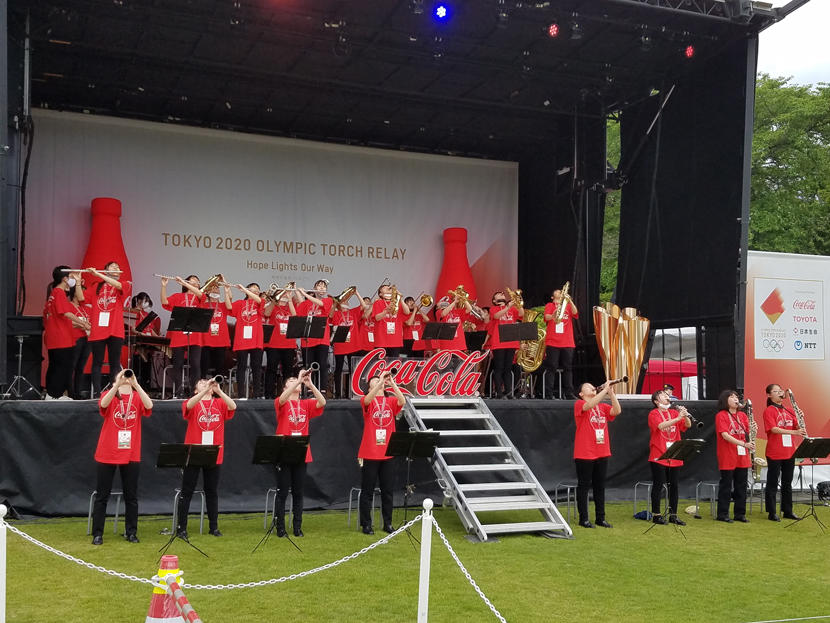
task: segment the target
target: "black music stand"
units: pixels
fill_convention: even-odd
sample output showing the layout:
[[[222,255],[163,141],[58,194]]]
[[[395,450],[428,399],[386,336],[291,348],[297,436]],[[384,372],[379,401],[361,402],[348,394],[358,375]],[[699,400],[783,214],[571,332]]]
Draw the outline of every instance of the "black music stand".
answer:
[[[793,459],[810,459],[812,469],[819,459],[826,458],[830,453],[830,438],[808,438],[803,438],[803,440],[793,455]],[[791,522],[785,527],[789,527],[801,521],[811,515],[822,531],[826,531],[826,526],[818,517],[815,511],[814,497],[815,487],[813,475],[811,471],[810,498],[810,508],[803,516]],[[768,481],[767,486],[771,486]],[[777,487],[777,482],[773,484]]]
[[[275,325],[269,325],[263,324],[262,329],[263,327],[263,340],[266,345],[270,340],[276,327]]]
[[[673,443],[662,455],[658,457],[658,460],[678,460],[685,461],[700,453],[706,442],[701,439],[683,439]],[[680,532],[682,536],[686,539],[685,534],[675,523],[675,530]],[[659,524],[653,524],[642,533],[645,534]],[[675,509],[675,515],[679,509]]]
[[[155,312],[151,311],[145,317],[134,329],[135,333],[142,333],[158,316]]]
[[[252,463],[262,465],[273,465],[276,473],[282,464],[296,464],[305,461],[310,437],[306,436],[262,435],[256,438]],[[262,538],[252,551],[253,554],[262,544],[266,542],[273,532],[276,526],[276,515],[274,514],[271,525]],[[298,551],[302,551],[290,537],[286,537]]]
[[[534,322],[522,322],[518,323],[501,324],[498,328],[499,334],[499,338],[501,342],[523,341],[535,341],[538,336],[538,325]]]
[[[433,322],[429,322],[425,324],[423,339],[426,340],[451,340],[455,337],[458,326],[458,323]]]
[[[487,337],[487,331],[473,331],[469,332],[464,332],[467,351],[478,351],[482,350],[485,341]]]
[[[183,470],[187,466],[200,467],[211,467],[216,466],[220,445],[187,444],[187,443],[174,444],[161,443],[159,449],[156,466],[158,468],[179,468]],[[201,554],[208,557],[206,553],[191,543],[188,538],[179,536],[178,530],[176,525],[169,540],[159,551],[163,556],[176,538],[181,539]]]
[[[326,316],[316,316],[308,315],[306,316],[293,316],[289,318],[286,334],[286,338],[291,339],[320,339],[324,337],[327,320]],[[307,356],[308,347],[302,347],[303,357],[303,368],[307,370],[308,366]],[[318,374],[317,385],[319,386],[319,376]],[[326,388],[321,388],[322,392]]]
[[[432,458],[441,433],[435,431],[410,431],[406,432],[392,432],[384,455],[392,457],[401,456],[406,458],[407,466],[406,487],[404,493],[404,510],[406,517],[408,495],[414,491],[414,487],[411,483],[411,464],[413,458]]]
[[[331,343],[333,344],[346,342],[350,331],[353,327],[349,326],[342,325],[337,327],[333,333]]]
[[[190,333],[205,333],[209,331],[210,325],[213,315],[213,310],[208,308],[177,306],[173,308],[168,326],[167,331],[175,331],[184,332],[187,337],[187,352],[186,350],[188,369],[188,385],[192,385],[192,381],[190,378]],[[181,387],[180,392],[184,393]]]

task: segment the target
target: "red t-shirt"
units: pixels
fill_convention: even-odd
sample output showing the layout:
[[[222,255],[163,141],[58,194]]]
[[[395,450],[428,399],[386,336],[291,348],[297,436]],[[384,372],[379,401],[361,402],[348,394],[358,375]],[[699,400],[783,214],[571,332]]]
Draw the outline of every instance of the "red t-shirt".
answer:
[[[334,342],[334,355],[347,355],[358,351],[363,348],[360,338],[358,327],[363,314],[363,310],[360,306],[344,311],[334,311],[331,321],[331,325],[335,327],[344,326],[349,327],[349,332],[345,342]]]
[[[329,297],[322,298],[322,306],[317,305],[306,299],[299,304],[296,308],[296,315],[301,317],[312,316],[321,316],[328,318],[334,301]],[[320,345],[329,345],[330,341],[330,332],[328,320],[325,325],[325,331],[322,338],[302,339],[300,340],[302,348],[312,347]]]
[[[292,316],[290,309],[287,304],[273,307],[268,318],[270,323],[275,327],[267,345],[268,348],[286,349],[296,349],[297,345],[297,340],[287,338],[286,336],[289,320]]]
[[[141,417],[149,417],[152,411],[145,409],[140,396],[134,391],[124,396],[116,395],[106,408],[102,408],[99,401],[99,411],[104,420],[94,457],[97,462],[109,464],[125,464],[131,462],[141,462]]]
[[[67,292],[59,287],[54,287],[51,292],[46,302],[43,314],[44,322],[44,341],[47,349],[60,349],[74,346],[76,339],[73,334],[72,321],[63,314],[68,313],[75,313],[76,309],[67,296]]]
[[[660,431],[659,426],[662,422],[676,418],[679,414],[678,410],[670,409],[666,410],[655,408],[649,413],[648,422],[651,432],[649,455],[649,461],[670,467],[675,467],[683,465],[683,461],[674,459],[658,460],[658,457],[662,456],[671,444],[681,440],[681,432],[688,429],[685,419]]]
[[[182,293],[175,293],[168,296],[168,303],[163,305],[164,309],[172,312],[175,307],[201,307],[203,299],[189,291]],[[176,331],[168,331],[166,336],[170,339],[170,348],[193,346],[203,346],[203,333],[190,333],[189,342],[187,333]]]
[[[418,312],[416,312],[412,325],[404,325],[403,329],[404,331],[403,338],[413,340],[412,351],[422,351],[426,350],[426,342],[422,339],[426,323],[422,314]]]
[[[518,349],[520,345],[520,341],[501,342],[499,335],[499,326],[505,324],[512,324],[520,321],[518,310],[514,307],[510,307],[499,319],[494,318],[494,313],[504,309],[505,306],[495,306],[490,308],[490,315],[491,319],[487,326],[487,330],[490,337],[488,344],[488,348],[492,350],[499,349]]]
[[[568,306],[565,312],[561,323],[556,323],[554,318],[547,322],[545,343],[549,346],[563,348],[574,348],[575,346],[571,314],[571,308],[569,302],[565,301]],[[549,301],[545,307],[544,314],[547,316],[555,313],[559,305]],[[578,318],[578,314],[573,314],[573,318]]]
[[[790,434],[787,440],[783,434],[770,432],[773,427],[790,430],[798,430],[797,418],[790,410],[783,406],[778,406],[773,404],[766,407],[763,415],[765,432],[767,433],[767,442],[765,454],[768,459],[779,460],[791,458],[801,441],[801,436]]]
[[[733,416],[727,409],[717,412],[716,418],[717,450],[719,470],[733,470],[737,468],[747,468],[751,467],[750,450],[736,445],[729,442],[722,437],[721,433],[726,432],[741,441],[745,441],[749,428],[748,416],[743,412],[738,412]]]
[[[367,318],[361,317],[358,327],[358,332],[360,337],[359,342],[361,345],[361,350],[371,350],[376,346],[375,339],[376,323],[372,317]]]
[[[182,408],[183,418],[188,421],[188,425],[184,443],[191,444],[220,445],[216,465],[222,464],[224,452],[224,437],[225,421],[234,418],[235,410],[229,410],[223,399],[213,397],[200,402],[188,411],[187,400],[183,401]]]
[[[611,415],[612,405],[605,403],[600,403],[588,411],[583,411],[582,408],[586,401],[577,399],[574,406],[574,415],[576,423],[576,429],[574,445],[574,459],[596,459],[611,456],[608,422],[614,420],[616,416]]]
[[[386,460],[393,457],[386,456],[386,451],[391,435],[395,430],[395,417],[402,409],[395,396],[378,396],[367,405],[361,398],[362,411],[364,420],[363,434],[358,456],[360,458],[374,460]]]
[[[122,289],[120,290],[101,280],[100,288],[90,301],[92,307],[91,322],[92,327],[89,337],[89,341],[98,341],[107,339],[111,337],[124,337],[124,319],[123,314],[125,302],[130,301],[131,291],[131,283],[127,281],[121,281]]]
[[[277,424],[276,435],[294,436],[293,435],[305,436],[309,434],[309,425],[310,419],[322,415],[324,408],[318,407],[316,398],[294,401],[290,400],[281,406],[278,397],[275,401],[276,419]],[[306,462],[312,462],[312,455],[309,444],[306,457]]]
[[[392,316],[385,316],[377,321],[377,316],[387,308],[387,300],[380,299],[374,302],[371,312],[371,317],[376,320],[375,342],[375,346],[397,348],[402,347],[403,343],[403,322],[405,318],[402,312],[399,304],[398,308]]]
[[[230,347],[230,337],[227,322],[228,311],[225,302],[224,298],[214,298],[207,296],[202,303],[202,307],[213,310],[213,315],[211,319],[208,332],[202,334],[202,345],[206,347]]]
[[[440,318],[440,322],[457,324],[456,332],[454,338],[450,340],[433,340],[439,349],[454,349],[467,350],[463,324],[470,316],[465,309],[461,309],[454,307],[447,316]]]
[[[257,303],[251,299],[247,298],[233,302],[231,314],[236,318],[236,324],[233,351],[257,349],[263,349],[263,318],[264,306],[263,302]]]
[[[73,313],[80,318],[82,317],[88,321],[90,320],[91,311],[91,307],[88,303],[84,302],[77,304],[72,300]],[[78,339],[88,336],[84,329],[73,327],[72,332],[75,343]]]

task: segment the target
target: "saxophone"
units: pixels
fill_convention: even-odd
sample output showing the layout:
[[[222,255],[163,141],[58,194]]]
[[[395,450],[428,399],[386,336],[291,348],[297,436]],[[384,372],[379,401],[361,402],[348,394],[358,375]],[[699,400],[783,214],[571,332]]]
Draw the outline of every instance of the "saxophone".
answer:
[[[752,401],[747,398],[744,405],[746,414],[749,422],[748,442],[754,445],[757,437],[758,426],[756,421],[753,416]],[[754,448],[750,451],[751,467],[754,475],[756,469],[766,465],[766,460],[756,457]]]
[[[796,401],[793,393],[791,389],[787,389],[786,391],[795,412],[796,417],[799,428],[804,431],[806,437],[806,428],[805,417],[803,412],[798,405]]]
[[[554,320],[557,324],[563,321],[565,314],[567,308],[570,300],[569,293],[569,282],[566,282],[563,287],[561,291],[562,297],[560,304],[556,311],[554,315]]]

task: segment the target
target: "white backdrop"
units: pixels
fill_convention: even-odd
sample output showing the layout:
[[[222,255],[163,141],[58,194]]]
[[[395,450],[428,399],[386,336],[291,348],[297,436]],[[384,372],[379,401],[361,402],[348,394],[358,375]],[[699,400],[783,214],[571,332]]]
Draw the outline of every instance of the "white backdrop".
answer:
[[[134,293],[145,289],[158,304],[159,283],[152,273],[207,276],[221,271],[232,283],[257,281],[261,286],[293,280],[309,288],[317,278],[328,277],[333,293],[355,283],[367,297],[386,276],[405,294],[434,293],[443,258],[442,231],[449,226],[468,229],[468,255],[482,304],[489,303],[491,291],[516,284],[518,167],[516,163],[433,156],[342,146],[79,114],[35,111],[36,130],[27,193],[26,279],[28,287],[26,314],[39,314],[53,265],[77,265],[83,257],[89,237],[91,199],[101,196],[113,196],[123,202],[122,233],[134,280]]]

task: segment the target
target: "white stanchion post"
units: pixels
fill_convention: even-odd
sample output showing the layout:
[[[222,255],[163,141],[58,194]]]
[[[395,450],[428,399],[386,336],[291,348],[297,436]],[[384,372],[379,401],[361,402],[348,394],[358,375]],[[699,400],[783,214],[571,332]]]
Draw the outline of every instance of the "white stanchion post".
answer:
[[[431,499],[426,498],[423,503],[424,510],[421,521],[421,542],[420,563],[419,586],[418,616],[417,619],[418,623],[427,623],[428,619],[430,565],[432,525],[433,520],[432,511],[433,503]]]
[[[0,504],[0,623],[6,623],[6,532],[7,534],[5,519],[7,512],[7,506]]]

